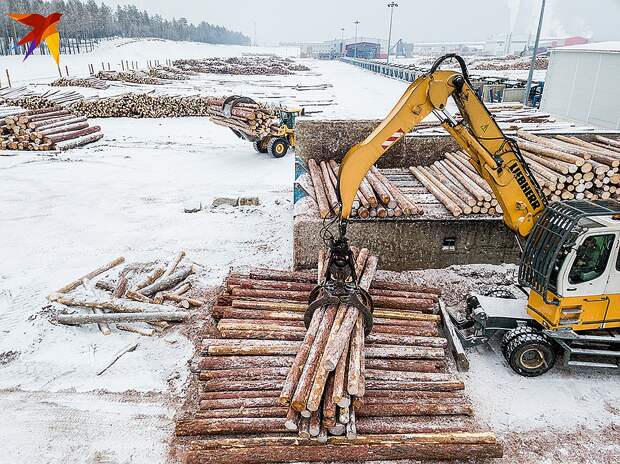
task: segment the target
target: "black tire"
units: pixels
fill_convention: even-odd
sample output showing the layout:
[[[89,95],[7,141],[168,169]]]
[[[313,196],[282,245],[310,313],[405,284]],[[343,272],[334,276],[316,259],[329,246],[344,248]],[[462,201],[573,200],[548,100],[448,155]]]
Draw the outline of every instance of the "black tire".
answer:
[[[504,358],[509,361],[507,354],[507,350],[508,346],[513,339],[521,335],[532,333],[537,333],[537,331],[531,327],[527,326],[522,326],[524,327],[519,327],[509,330],[503,335],[500,345]]]
[[[264,139],[253,142],[254,149],[259,153],[266,154],[268,150],[267,148],[267,144],[265,140],[266,139]]]
[[[526,333],[515,338],[508,344],[507,351],[507,355],[511,368],[520,375],[527,377],[535,377],[544,374],[554,366],[556,359],[556,355],[553,344],[543,334],[537,333]]]
[[[283,157],[287,154],[289,146],[288,141],[284,138],[272,138],[267,145],[268,153],[272,155],[275,158],[279,158]]]

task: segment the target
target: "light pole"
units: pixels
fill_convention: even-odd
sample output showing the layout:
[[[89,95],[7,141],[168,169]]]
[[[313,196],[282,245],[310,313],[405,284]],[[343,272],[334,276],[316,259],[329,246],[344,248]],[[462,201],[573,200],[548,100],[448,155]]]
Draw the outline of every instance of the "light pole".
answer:
[[[536,59],[540,38],[543,22],[544,13],[546,0],[542,0],[541,8],[538,27],[536,36],[535,41],[533,53],[529,71],[524,100],[524,105],[528,105],[529,95],[531,88]]]
[[[340,49],[340,53],[341,57],[343,55],[344,47],[344,34],[345,28],[341,28],[341,40]]]
[[[394,8],[399,6],[398,5],[394,0],[387,5],[390,9],[390,18],[389,33],[388,38],[387,57],[387,61],[385,61],[389,64],[391,40],[392,27],[393,17]]]
[[[354,20],[355,28],[355,35],[354,54],[354,58],[357,58],[357,42],[358,30],[358,26],[360,23],[359,19],[358,21],[357,19],[355,22]]]

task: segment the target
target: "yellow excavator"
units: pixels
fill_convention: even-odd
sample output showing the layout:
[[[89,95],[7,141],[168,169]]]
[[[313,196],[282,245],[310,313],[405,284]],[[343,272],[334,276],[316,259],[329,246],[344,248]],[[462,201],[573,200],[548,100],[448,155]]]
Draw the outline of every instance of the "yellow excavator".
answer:
[[[368,330],[372,320],[372,298],[357,286],[353,259],[346,232],[354,198],[362,180],[373,165],[391,146],[432,112],[438,117],[444,129],[452,135],[469,157],[469,162],[492,189],[503,211],[504,222],[516,235],[522,249],[518,287],[522,293],[519,297],[510,292],[491,295],[469,295],[465,317],[449,315],[464,346],[472,346],[487,342],[497,334],[502,334],[501,350],[509,365],[520,375],[533,377],[548,371],[555,363],[557,353],[563,351],[565,366],[582,366],[620,367],[620,227],[620,202],[611,200],[591,201],[582,200],[548,203],[515,142],[505,135],[471,86],[464,60],[459,55],[449,54],[438,59],[427,74],[420,77],[411,84],[386,118],[365,140],[350,149],[341,163],[338,178],[339,213],[333,222],[325,226],[322,235],[330,249],[330,258],[325,270],[325,282],[312,293],[309,311],[329,302],[339,302],[356,306],[364,314]],[[452,97],[462,117],[459,123],[445,110],[448,97]],[[446,59],[456,59],[462,72],[438,69]],[[337,222],[337,233],[331,230]]]

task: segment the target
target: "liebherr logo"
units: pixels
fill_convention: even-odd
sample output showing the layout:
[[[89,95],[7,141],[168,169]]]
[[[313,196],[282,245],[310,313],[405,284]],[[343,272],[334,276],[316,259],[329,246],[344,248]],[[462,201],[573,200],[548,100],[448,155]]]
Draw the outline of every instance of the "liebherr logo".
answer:
[[[534,210],[540,207],[540,202],[530,183],[524,174],[519,164],[515,162],[508,169],[513,173],[518,184],[527,199],[533,211]]]

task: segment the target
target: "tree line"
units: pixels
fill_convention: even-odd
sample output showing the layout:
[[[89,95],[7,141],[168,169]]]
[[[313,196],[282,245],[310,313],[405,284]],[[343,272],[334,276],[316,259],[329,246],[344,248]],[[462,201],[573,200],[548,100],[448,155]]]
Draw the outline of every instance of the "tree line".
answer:
[[[221,26],[213,25],[203,21],[196,25],[183,18],[169,20],[157,15],[151,15],[146,11],[141,11],[133,5],[118,6],[115,10],[104,4],[99,5],[95,0],[82,1],[78,0],[3,0],[0,4],[0,54],[5,55],[25,53],[23,47],[18,47],[17,42],[26,34],[29,29],[8,17],[6,13],[37,13],[47,15],[55,11],[64,14],[58,27],[61,37],[61,53],[79,53],[92,50],[95,43],[102,39],[114,37],[129,37],[134,38],[149,37],[180,41],[191,41],[218,44],[231,44],[246,45],[250,44],[250,39],[241,33],[229,30]],[[41,47],[41,53],[46,53],[45,47]]]

